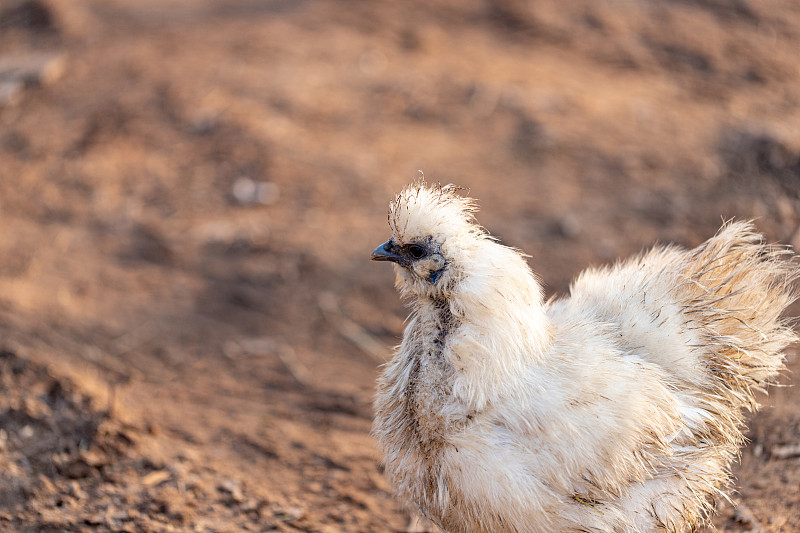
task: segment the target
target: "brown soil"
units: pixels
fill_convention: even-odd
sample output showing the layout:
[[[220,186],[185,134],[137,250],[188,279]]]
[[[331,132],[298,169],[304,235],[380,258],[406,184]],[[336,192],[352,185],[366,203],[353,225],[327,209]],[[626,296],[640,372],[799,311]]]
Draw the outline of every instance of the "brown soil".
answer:
[[[0,9],[0,531],[267,531],[378,532],[403,530],[408,519],[382,478],[370,430],[372,393],[377,367],[401,334],[405,313],[393,289],[390,268],[367,261],[370,251],[387,236],[385,212],[389,198],[422,170],[429,180],[459,183],[482,201],[481,221],[503,241],[528,251],[550,294],[566,291],[570,279],[584,267],[626,256],[659,240],[695,245],[714,233],[723,218],[754,218],[770,240],[800,244],[800,4],[793,0],[623,0],[616,2],[539,0],[336,1],[328,0],[52,0],[5,0]],[[750,424],[750,442],[736,468],[738,509],[723,503],[716,523],[722,531],[800,532],[800,460],[786,447],[800,444],[800,393],[797,387],[776,388]],[[800,357],[791,352],[786,385],[800,372]],[[29,66],[29,73],[8,67],[9,61]]]

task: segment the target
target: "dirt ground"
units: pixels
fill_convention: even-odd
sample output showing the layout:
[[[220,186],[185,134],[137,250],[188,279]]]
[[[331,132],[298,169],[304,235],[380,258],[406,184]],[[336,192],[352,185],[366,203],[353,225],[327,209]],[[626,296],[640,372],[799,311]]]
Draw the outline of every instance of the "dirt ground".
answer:
[[[180,531],[383,532],[404,530],[409,515],[392,500],[370,433],[373,379],[401,333],[406,313],[394,291],[389,267],[368,262],[370,251],[387,237],[386,210],[390,197],[422,172],[428,180],[459,183],[481,201],[480,221],[504,242],[525,249],[550,294],[563,293],[580,269],[632,254],[659,241],[694,246],[715,232],[723,219],[754,217],[768,239],[800,246],[800,4],[793,0],[537,0],[372,0],[2,0],[0,9],[0,531]],[[800,522],[800,388],[775,388],[749,426],[750,443],[736,468],[735,505],[723,503],[715,523],[721,531],[799,532]],[[786,386],[798,378],[800,361],[796,348],[789,356]]]

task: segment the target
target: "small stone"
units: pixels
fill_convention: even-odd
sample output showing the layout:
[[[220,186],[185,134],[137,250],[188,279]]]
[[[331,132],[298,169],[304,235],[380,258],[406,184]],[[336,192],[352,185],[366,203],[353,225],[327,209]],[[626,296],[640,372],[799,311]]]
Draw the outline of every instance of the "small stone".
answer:
[[[263,181],[257,182],[247,177],[239,177],[234,182],[231,189],[231,197],[234,202],[239,205],[269,205],[273,204],[277,201],[279,194],[279,188],[275,183]]]
[[[80,500],[86,497],[86,493],[82,489],[77,481],[72,481],[69,485],[68,490],[68,494],[79,500]]]
[[[105,517],[100,513],[93,513],[84,520],[87,525],[95,525],[93,526],[101,525],[105,525]]]
[[[241,506],[241,510],[246,512],[253,511],[257,511],[263,506],[263,502],[253,498],[251,498],[243,502]]]
[[[19,54],[11,54],[0,56],[0,106],[8,106],[16,104],[20,101],[25,89],[29,87],[37,87],[49,85],[59,79],[64,73],[66,69],[66,64],[63,54],[50,52]]]
[[[106,454],[94,448],[91,448],[87,450],[81,450],[80,455],[81,459],[85,461],[88,465],[95,468],[99,468],[104,466],[109,463],[109,459]]]
[[[762,443],[758,443],[753,446],[752,451],[753,455],[758,458],[762,456],[764,451]]]
[[[158,470],[152,472],[148,474],[142,478],[142,485],[148,487],[152,486],[156,486],[170,479],[171,475],[168,471],[164,470]]]
[[[762,527],[749,508],[743,504],[739,504],[734,508],[733,518],[737,523],[751,527],[751,531],[758,532],[762,531]]]
[[[241,503],[246,500],[243,493],[240,483],[238,481],[230,479],[225,481],[218,486],[218,490],[230,494],[232,500],[237,503]]]
[[[776,446],[770,449],[770,457],[778,459],[789,459],[793,458],[800,457],[800,444],[791,444],[787,445]]]
[[[79,458],[68,464],[64,469],[64,474],[71,479],[82,479],[90,476],[93,470],[93,468],[84,460]]]
[[[49,85],[59,79],[64,73],[66,69],[66,63],[63,55],[59,53],[44,53],[19,54],[0,56],[0,81],[15,81],[20,82],[26,87],[32,87]]]
[[[298,507],[294,507],[286,509],[277,509],[274,513],[274,517],[278,520],[282,522],[292,522],[300,519],[304,517],[306,513],[302,508]]]

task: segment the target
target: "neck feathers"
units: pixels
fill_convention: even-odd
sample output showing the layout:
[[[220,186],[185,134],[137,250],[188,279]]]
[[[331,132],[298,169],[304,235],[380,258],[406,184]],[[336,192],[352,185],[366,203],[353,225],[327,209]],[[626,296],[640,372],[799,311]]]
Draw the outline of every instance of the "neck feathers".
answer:
[[[443,354],[456,371],[453,393],[461,397],[475,408],[480,409],[508,383],[521,377],[523,370],[541,358],[550,341],[550,324],[545,312],[541,286],[519,252],[486,239],[460,273],[452,287],[433,298],[418,294],[417,305],[421,308],[429,306],[445,308],[448,320],[452,325],[443,344]]]

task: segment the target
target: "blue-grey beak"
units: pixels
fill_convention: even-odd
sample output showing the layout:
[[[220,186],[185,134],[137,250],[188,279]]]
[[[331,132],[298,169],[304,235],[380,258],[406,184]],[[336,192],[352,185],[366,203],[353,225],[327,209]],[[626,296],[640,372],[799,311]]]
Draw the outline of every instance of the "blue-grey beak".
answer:
[[[393,241],[390,239],[375,249],[372,253],[371,260],[378,261],[390,261],[400,263],[403,261],[403,257],[394,251],[395,247]]]

